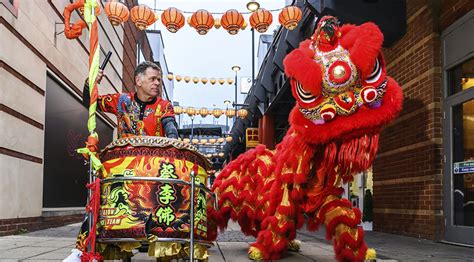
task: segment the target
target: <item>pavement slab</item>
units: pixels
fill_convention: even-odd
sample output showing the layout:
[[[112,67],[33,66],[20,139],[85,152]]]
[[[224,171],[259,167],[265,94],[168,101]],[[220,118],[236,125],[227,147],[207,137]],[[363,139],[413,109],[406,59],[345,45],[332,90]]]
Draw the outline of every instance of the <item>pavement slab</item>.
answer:
[[[56,248],[43,247],[23,246],[24,247],[20,247],[12,249],[4,250],[0,251],[0,257],[3,262],[3,259],[21,260],[30,258],[47,253],[54,251]]]
[[[34,261],[47,260],[52,261],[50,260],[57,261],[61,261],[68,256],[71,252],[71,248],[60,248],[62,249],[57,249],[50,252],[45,253],[35,256],[29,258],[23,261]]]
[[[247,254],[248,246],[249,248],[249,243],[245,242],[218,242],[217,245],[222,254],[222,257],[224,261],[247,261],[248,259]]]

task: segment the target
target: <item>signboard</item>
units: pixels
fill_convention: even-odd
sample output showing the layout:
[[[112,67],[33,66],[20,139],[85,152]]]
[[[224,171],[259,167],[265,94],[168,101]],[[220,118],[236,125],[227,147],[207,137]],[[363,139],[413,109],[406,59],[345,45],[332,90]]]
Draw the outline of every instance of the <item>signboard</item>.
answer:
[[[259,144],[258,129],[259,128],[247,128],[246,131],[246,146],[247,148],[251,148],[255,147]]]
[[[474,173],[474,160],[468,160],[470,161],[456,162],[454,164],[454,174],[465,174]]]
[[[241,77],[240,86],[240,90],[241,94],[248,94],[249,91],[252,85],[252,81],[251,77]]]

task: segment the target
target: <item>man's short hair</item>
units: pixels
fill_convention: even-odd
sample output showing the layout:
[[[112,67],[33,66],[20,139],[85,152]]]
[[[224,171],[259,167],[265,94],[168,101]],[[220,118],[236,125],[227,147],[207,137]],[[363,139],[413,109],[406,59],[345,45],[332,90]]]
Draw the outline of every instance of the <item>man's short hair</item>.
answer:
[[[148,68],[152,68],[159,71],[161,76],[162,72],[161,67],[157,64],[153,62],[147,61],[145,61],[141,63],[135,68],[134,75],[134,80],[138,75],[142,74],[143,75]]]

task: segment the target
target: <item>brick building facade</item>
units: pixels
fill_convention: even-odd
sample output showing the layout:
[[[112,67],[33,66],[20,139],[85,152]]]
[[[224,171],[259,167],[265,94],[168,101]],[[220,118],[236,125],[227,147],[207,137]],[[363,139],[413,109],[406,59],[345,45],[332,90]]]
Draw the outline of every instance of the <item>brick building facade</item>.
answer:
[[[384,50],[389,75],[398,81],[402,88],[405,96],[404,108],[400,116],[384,130],[381,136],[378,154],[373,168],[374,202],[374,230],[436,240],[444,239],[445,221],[444,187],[450,186],[442,181],[447,175],[444,170],[446,160],[443,145],[443,118],[446,114],[443,110],[443,102],[446,95],[444,91],[445,87],[443,65],[443,57],[442,32],[462,17],[474,9],[474,2],[469,0],[458,1],[454,0],[437,1],[417,0],[415,1],[406,1],[407,9],[407,34],[391,47]]]

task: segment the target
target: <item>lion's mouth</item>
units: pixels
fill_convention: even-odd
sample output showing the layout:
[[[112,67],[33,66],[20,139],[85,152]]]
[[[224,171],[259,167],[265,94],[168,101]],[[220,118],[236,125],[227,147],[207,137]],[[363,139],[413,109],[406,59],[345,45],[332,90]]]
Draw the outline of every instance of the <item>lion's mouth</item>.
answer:
[[[326,122],[322,119],[319,119],[315,120],[311,120],[312,123],[316,125],[320,125],[325,123]]]

